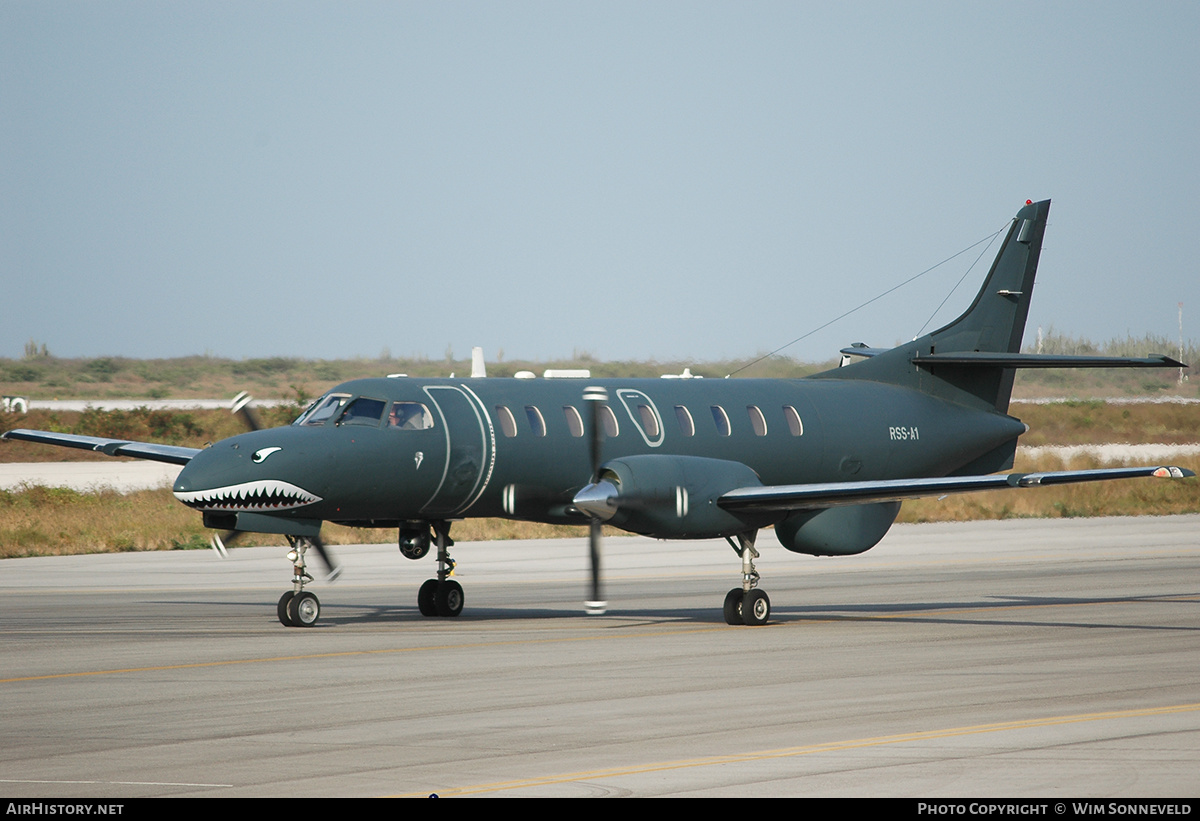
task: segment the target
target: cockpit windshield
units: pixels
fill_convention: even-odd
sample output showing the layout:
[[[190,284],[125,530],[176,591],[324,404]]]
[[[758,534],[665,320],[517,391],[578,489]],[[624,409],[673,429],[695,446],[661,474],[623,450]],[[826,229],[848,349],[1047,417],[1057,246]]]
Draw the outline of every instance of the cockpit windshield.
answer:
[[[324,425],[328,420],[342,409],[350,398],[350,394],[342,393],[331,393],[316,402],[292,424],[302,426],[317,426]]]
[[[359,397],[348,405],[341,417],[337,421],[338,425],[349,425],[378,427],[385,408],[385,401],[363,397]]]

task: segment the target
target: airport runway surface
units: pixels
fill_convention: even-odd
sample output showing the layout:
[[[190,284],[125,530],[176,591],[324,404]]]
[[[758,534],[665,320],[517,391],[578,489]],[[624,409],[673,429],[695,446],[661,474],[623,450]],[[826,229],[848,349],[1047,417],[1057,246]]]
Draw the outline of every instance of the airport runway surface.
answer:
[[[773,604],[773,623],[760,628],[726,626],[719,611],[724,594],[739,578],[739,562],[724,542],[664,543],[628,537],[607,540],[607,616],[583,616],[586,541],[461,543],[454,550],[467,607],[458,619],[424,619],[414,606],[417,586],[433,572],[433,558],[407,562],[392,545],[338,549],[346,573],[336,584],[317,583],[323,617],[315,629],[288,629],[276,622],[275,602],[291,577],[283,548],[236,549],[224,563],[207,551],[0,560],[0,794],[17,797],[472,795],[531,796],[1196,796],[1200,760],[1200,516],[896,526],[882,544],[864,556],[830,559],[791,555],[764,532],[759,568]]]

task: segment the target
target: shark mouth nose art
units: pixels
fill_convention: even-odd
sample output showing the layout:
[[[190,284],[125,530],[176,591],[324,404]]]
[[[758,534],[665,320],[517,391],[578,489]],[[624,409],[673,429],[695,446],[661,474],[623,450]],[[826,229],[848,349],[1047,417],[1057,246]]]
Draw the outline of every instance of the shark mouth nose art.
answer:
[[[250,511],[277,511],[298,508],[321,501],[321,497],[290,483],[277,480],[259,480],[198,491],[175,491],[174,495],[181,503],[198,510],[233,512]]]

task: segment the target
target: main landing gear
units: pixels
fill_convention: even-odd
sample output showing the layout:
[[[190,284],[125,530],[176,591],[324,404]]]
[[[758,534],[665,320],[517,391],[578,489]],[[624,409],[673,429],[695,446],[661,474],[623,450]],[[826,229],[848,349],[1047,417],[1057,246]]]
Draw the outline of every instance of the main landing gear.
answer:
[[[456,581],[449,578],[455,566],[455,562],[449,556],[448,548],[453,545],[453,540],[449,538],[450,521],[435,521],[431,523],[436,543],[438,568],[436,579],[430,579],[423,583],[418,593],[418,609],[424,617],[456,617],[461,613],[465,599],[461,585]]]
[[[312,581],[313,577],[306,570],[305,555],[312,543],[308,538],[288,536],[288,541],[292,548],[287,555],[293,564],[293,590],[285,592],[278,602],[277,609],[278,618],[283,625],[293,627],[312,627],[320,617],[320,604],[316,595],[303,589],[305,584]]]
[[[770,616],[770,601],[766,592],[757,588],[760,577],[752,561],[760,556],[754,547],[757,531],[737,534],[737,543],[730,537],[725,537],[742,561],[742,587],[731,589],[726,596],[723,608],[724,618],[727,624],[756,626],[766,624]]]

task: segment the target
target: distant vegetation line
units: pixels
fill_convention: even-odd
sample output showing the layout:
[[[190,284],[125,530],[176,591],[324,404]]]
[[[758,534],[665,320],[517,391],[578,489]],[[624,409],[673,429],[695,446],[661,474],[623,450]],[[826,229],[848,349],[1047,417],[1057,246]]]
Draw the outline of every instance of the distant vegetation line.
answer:
[[[1034,340],[1024,348],[1024,352],[1069,355],[1096,355],[1134,357],[1143,357],[1153,354],[1163,354],[1176,358],[1180,357],[1180,340],[1161,335],[1148,334],[1141,337],[1126,336],[1111,339],[1103,343],[1098,344],[1089,339],[1058,333],[1052,326],[1041,333],[1039,350],[1037,331],[1025,334]],[[1192,364],[1200,360],[1200,343],[1185,338],[1182,349],[1182,361]]]
[[[136,359],[112,356],[70,359],[55,357],[45,344],[30,340],[21,359],[0,359],[0,393],[35,398],[221,398],[247,389],[261,398],[285,398],[302,403],[334,384],[356,378],[401,373],[416,377],[466,376],[470,371],[470,360],[455,358],[451,350],[441,360],[424,357],[394,357],[385,351],[379,358],[316,360],[288,357],[232,359],[204,355],[164,359]],[[1072,395],[1141,395],[1173,390],[1188,395],[1200,395],[1200,385],[1190,379],[1195,367],[1184,372],[1189,380],[1180,388],[1177,369],[1103,371],[1024,371],[1019,374],[1017,396],[1023,391],[1068,393]],[[501,351],[490,356],[487,366],[489,376],[511,377],[521,370],[541,375],[547,368],[589,369],[594,377],[655,378],[689,369],[693,375],[720,379],[752,359],[703,362],[688,360],[626,360],[603,362],[583,351],[568,358],[545,361],[506,360]],[[1060,334],[1051,328],[1040,335],[1042,353],[1141,356],[1156,353],[1179,357],[1179,343],[1164,336],[1125,337],[1101,343]],[[821,362],[803,362],[784,356],[771,356],[740,373],[738,377],[797,378],[837,366],[837,358]],[[1190,339],[1184,343],[1183,361],[1195,366],[1200,360],[1200,345]],[[1037,333],[1029,331],[1033,342],[1024,350],[1037,351]]]
[[[210,535],[195,512],[177,503],[168,489],[122,494],[111,491],[85,493],[55,488],[32,487],[0,492],[0,558],[78,552],[204,548]],[[1200,481],[1177,482],[1139,479],[1023,491],[1004,491],[919,500],[904,504],[901,521],[912,522],[989,518],[1167,514],[1200,512]],[[1119,442],[1176,444],[1196,442],[1200,431],[1197,406],[1178,404],[1119,405],[1086,399],[1042,405],[1019,405],[1012,412],[1031,428],[1021,439],[1023,445],[1070,445]],[[0,429],[26,427],[72,433],[197,447],[244,431],[241,422],[226,410],[152,410],[144,407],[132,410],[32,411],[27,415],[0,413]],[[455,525],[455,539],[533,538],[566,535],[584,536],[585,528],[562,528],[505,520],[471,520]],[[91,451],[50,447],[29,442],[5,441],[0,442],[0,462],[18,462],[111,459]],[[1076,457],[1068,466],[1053,456],[1032,457],[1019,452],[1016,471],[1094,468],[1097,464],[1091,456]],[[392,542],[396,531],[364,531],[328,526],[324,532],[330,543]],[[298,411],[305,398],[296,394],[290,404],[260,410],[267,424],[287,424]],[[279,537],[251,536],[243,544],[282,544]],[[1200,457],[1187,456],[1176,463],[1200,471]]]

